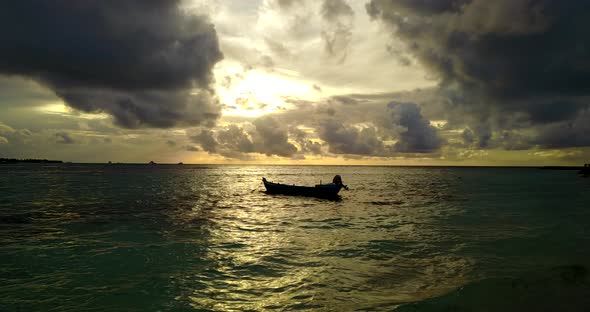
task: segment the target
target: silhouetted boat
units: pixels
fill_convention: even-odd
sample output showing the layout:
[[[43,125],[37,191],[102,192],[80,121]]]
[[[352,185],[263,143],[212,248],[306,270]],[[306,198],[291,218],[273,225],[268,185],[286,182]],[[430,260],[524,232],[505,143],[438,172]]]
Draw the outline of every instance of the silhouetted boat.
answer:
[[[318,184],[312,187],[310,186],[300,186],[269,182],[264,178],[262,179],[268,194],[277,194],[301,196],[306,196],[326,198],[330,198],[337,197],[339,192],[342,188],[347,189],[349,188],[345,185],[343,185],[339,174],[333,178],[333,183],[325,184]]]

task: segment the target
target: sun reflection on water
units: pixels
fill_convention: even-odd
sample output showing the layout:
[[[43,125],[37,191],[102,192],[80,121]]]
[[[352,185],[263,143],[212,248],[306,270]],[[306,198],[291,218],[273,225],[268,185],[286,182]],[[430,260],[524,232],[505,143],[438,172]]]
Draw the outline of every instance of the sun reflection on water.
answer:
[[[461,207],[439,204],[433,199],[451,197],[452,187],[443,177],[435,189],[415,191],[415,181],[396,178],[398,182],[392,193],[383,194],[382,184],[378,190],[387,201],[380,201],[375,198],[375,185],[365,177],[348,176],[348,183],[355,186],[354,197],[347,197],[339,203],[310,198],[294,198],[268,195],[251,189],[252,177],[268,174],[270,169],[255,167],[230,169],[224,168],[225,175],[199,186],[209,195],[195,200],[198,214],[208,203],[216,208],[207,211],[208,226],[207,247],[201,257],[206,267],[190,277],[197,287],[178,300],[185,300],[194,308],[204,308],[221,311],[233,311],[279,309],[349,309],[353,300],[355,306],[368,309],[383,304],[389,308],[401,303],[442,294],[463,284],[467,279],[473,263],[469,258],[440,252],[441,245],[448,244],[451,248],[458,237],[435,225],[441,220],[461,213]],[[327,174],[311,170],[292,176],[286,172],[274,172],[275,178],[284,181],[290,179],[299,184],[303,184],[302,177],[309,182]],[[425,203],[422,208],[415,205],[421,202]]]

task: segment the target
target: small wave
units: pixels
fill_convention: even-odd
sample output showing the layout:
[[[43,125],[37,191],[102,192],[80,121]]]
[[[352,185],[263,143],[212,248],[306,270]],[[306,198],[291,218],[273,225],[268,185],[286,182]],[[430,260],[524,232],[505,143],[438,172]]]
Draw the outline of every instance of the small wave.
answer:
[[[533,272],[514,279],[488,279],[471,283],[455,291],[443,296],[418,302],[403,305],[394,311],[522,311],[588,311],[590,307],[590,285],[588,268],[580,265],[570,265],[551,268],[544,271]]]
[[[387,206],[400,205],[404,204],[404,202],[399,200],[395,201],[373,201],[365,202],[373,205],[382,206]]]
[[[0,216],[0,224],[30,224],[32,221],[32,214],[25,213],[27,214],[20,214],[8,215]]]

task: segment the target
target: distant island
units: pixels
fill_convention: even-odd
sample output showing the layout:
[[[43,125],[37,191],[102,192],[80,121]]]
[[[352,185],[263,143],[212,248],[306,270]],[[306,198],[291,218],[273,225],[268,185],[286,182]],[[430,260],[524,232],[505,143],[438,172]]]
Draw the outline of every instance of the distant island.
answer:
[[[59,160],[36,159],[25,159],[5,158],[0,158],[0,164],[4,164],[23,163],[63,163],[63,161]]]

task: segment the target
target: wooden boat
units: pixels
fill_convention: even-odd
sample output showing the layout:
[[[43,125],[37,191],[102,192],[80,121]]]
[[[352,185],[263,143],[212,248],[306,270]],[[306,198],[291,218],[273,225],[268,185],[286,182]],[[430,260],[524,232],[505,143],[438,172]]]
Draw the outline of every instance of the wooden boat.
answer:
[[[264,178],[262,179],[268,194],[277,194],[301,196],[306,196],[326,198],[333,198],[338,196],[339,191],[343,188],[348,189],[347,185],[343,185],[341,179],[339,175],[334,178],[333,183],[325,184],[318,184],[312,187],[310,186],[300,186],[269,182]]]

